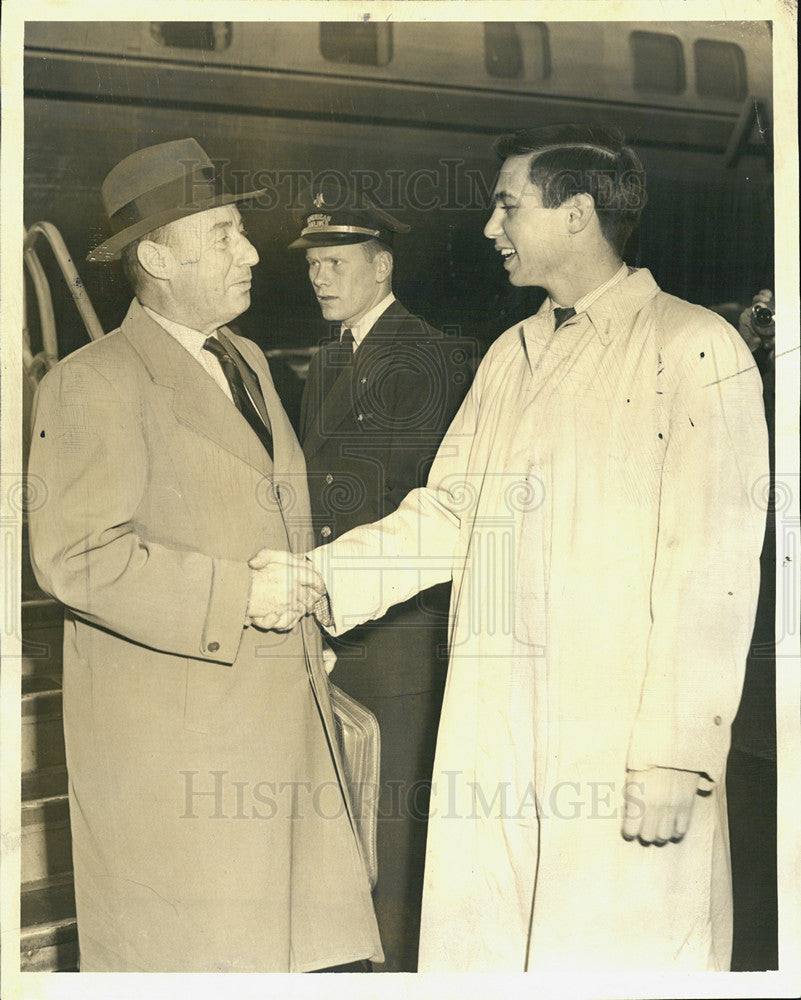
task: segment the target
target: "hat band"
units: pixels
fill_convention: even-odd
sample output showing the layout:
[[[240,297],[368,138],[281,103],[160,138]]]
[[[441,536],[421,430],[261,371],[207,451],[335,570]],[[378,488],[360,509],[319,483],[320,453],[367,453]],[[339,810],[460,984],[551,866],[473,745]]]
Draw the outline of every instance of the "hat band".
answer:
[[[301,233],[302,237],[313,234],[327,235],[331,233],[353,233],[362,234],[374,237],[379,237],[380,230],[371,229],[354,226],[327,226],[323,227],[317,226],[306,226]]]
[[[216,175],[213,166],[199,168],[143,193],[124,205],[112,214],[109,219],[112,229],[116,233],[169,210],[183,207],[190,211],[199,210],[209,202],[220,196],[228,193],[222,178]]]

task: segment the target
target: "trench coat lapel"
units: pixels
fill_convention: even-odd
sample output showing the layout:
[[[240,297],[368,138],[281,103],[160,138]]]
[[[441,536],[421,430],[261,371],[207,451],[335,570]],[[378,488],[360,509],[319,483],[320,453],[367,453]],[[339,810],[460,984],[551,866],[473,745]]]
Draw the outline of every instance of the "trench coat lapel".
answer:
[[[211,377],[181,345],[146,314],[138,302],[134,301],[121,327],[121,333],[126,336],[148,370],[154,381],[173,392],[173,410],[177,419],[228,452],[232,453],[263,475],[269,475],[273,469],[269,456],[245,419]]]

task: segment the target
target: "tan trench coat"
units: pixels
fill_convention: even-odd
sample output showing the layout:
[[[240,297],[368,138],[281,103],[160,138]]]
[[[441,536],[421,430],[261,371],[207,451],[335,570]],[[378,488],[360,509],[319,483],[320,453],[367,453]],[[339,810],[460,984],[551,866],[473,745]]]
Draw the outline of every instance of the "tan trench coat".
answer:
[[[36,402],[30,472],[45,482],[48,501],[31,515],[32,558],[40,585],[65,604],[64,711],[81,969],[85,971],[302,971],[382,955],[366,875],[339,785],[337,765],[329,747],[331,718],[317,629],[308,619],[302,625],[310,663],[307,671],[301,627],[285,635],[243,628],[249,585],[248,558],[262,547],[301,549],[309,544],[310,525],[303,456],[276,394],[261,352],[250,342],[229,334],[260,379],[274,438],[275,467],[241,415],[199,364],[134,302],[120,330],[68,357],[43,380]]]
[[[643,269],[610,290],[554,336],[550,307],[504,334],[493,346],[439,451],[428,483],[378,526],[357,529],[314,555],[328,581],[339,629],[382,612],[387,605],[453,573],[451,660],[437,750],[428,841],[420,970],[688,970],[729,967],[731,940],[731,896],[724,781],[731,723],[737,709],[756,604],[767,470],[767,442],[759,375],[740,336],[714,314],[662,293]],[[625,770],[661,766],[704,772],[711,795],[696,797],[691,830],[683,842],[659,848],[624,842],[620,832]]]

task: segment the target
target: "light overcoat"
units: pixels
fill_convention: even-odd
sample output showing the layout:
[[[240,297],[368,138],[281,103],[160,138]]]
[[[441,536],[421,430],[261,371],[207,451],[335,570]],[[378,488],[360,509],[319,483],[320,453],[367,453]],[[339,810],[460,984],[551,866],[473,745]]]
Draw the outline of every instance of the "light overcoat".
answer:
[[[88,971],[304,971],[382,955],[366,875],[341,789],[339,760],[332,748],[332,723],[317,629],[309,618],[285,635],[244,627],[249,589],[247,559],[262,547],[301,550],[311,537],[303,455],[276,394],[263,355],[254,344],[225,331],[258,376],[273,432],[274,464],[245,420],[205,370],[134,301],[120,329],[65,358],[41,383],[35,407],[30,472],[45,482],[47,501],[31,515],[32,560],[41,586],[65,605],[64,712],[81,970]]]
[[[375,526],[359,528],[314,554],[328,581],[338,629],[373,616],[418,588],[453,575],[451,656],[435,762],[421,933],[420,970],[678,971],[728,968],[731,948],[731,892],[724,780],[732,719],[736,715],[756,606],[768,484],[767,440],[759,374],[741,337],[715,314],[660,292],[648,271],[636,271],[555,332],[550,304],[494,343],[439,451],[426,487],[411,494],[396,512]],[[686,839],[660,849],[623,841],[621,827],[625,774],[656,765],[706,774]],[[642,808],[637,789],[631,807]]]

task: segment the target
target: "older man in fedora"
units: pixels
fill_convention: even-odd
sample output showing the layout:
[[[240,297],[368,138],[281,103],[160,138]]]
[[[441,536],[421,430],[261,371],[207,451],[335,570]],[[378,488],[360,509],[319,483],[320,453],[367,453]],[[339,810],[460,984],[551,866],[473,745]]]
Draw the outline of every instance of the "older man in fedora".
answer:
[[[260,192],[230,193],[197,141],[186,138],[137,151],[111,170],[101,191],[114,233],[89,260],[121,259],[136,296],[119,329],[64,359],[41,383],[35,409],[30,469],[47,485],[47,502],[31,516],[31,555],[40,584],[65,605],[64,713],[81,971],[313,971],[382,957],[368,880],[344,789],[317,628],[306,614],[323,592],[309,563],[292,555],[312,541],[303,455],[281,406],[260,350],[224,326],[249,307],[251,269],[258,261],[235,206]]]

